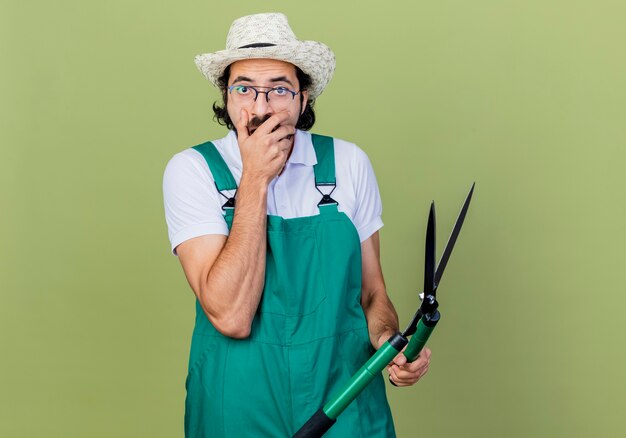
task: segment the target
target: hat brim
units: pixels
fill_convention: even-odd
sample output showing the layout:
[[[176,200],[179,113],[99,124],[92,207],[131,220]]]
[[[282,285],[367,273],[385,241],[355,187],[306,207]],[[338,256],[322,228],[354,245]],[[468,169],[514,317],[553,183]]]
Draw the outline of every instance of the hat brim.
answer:
[[[314,99],[321,94],[331,79],[335,69],[335,56],[331,49],[322,43],[311,41],[299,41],[295,43],[264,47],[233,49],[198,55],[194,59],[197,67],[206,78],[217,87],[218,80],[228,65],[239,60],[250,59],[276,59],[294,64],[311,77],[312,83],[309,89],[309,98]]]

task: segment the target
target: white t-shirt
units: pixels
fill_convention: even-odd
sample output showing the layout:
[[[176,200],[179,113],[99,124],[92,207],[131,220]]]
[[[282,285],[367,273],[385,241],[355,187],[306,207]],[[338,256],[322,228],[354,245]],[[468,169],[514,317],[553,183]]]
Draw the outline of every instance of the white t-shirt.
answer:
[[[163,185],[165,215],[172,252],[176,254],[175,248],[182,242],[201,235],[216,234],[229,235],[221,206],[227,201],[217,190],[212,175],[203,156],[192,147],[173,156],[165,169]],[[381,217],[382,207],[378,185],[370,162],[366,154],[356,145],[336,138],[334,142],[336,188],[331,197],[338,202],[339,211],[345,212],[355,226],[362,242],[383,226]],[[310,132],[296,130],[294,148],[281,175],[277,176],[268,186],[267,203],[267,214],[289,218],[319,215],[318,203],[322,196],[316,189],[313,166],[317,161]],[[212,141],[225,161],[239,186],[242,170],[241,156],[235,132],[231,130],[224,138]],[[329,187],[320,187],[325,194],[329,191]],[[229,198],[235,192],[224,192]]]

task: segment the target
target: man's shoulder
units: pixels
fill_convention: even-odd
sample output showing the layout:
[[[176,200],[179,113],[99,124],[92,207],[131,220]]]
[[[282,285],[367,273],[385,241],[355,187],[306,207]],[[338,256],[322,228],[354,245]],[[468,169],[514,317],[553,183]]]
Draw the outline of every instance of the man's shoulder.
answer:
[[[169,180],[179,182],[185,180],[195,179],[199,178],[204,179],[207,175],[205,159],[201,153],[193,147],[206,143],[207,142],[203,142],[196,145],[190,146],[174,154],[170,159],[166,165],[164,173],[164,182]]]
[[[357,164],[370,161],[366,153],[356,143],[340,138],[331,135],[325,134],[311,133],[314,134],[321,135],[332,138],[335,151],[336,163]]]
[[[165,174],[168,174],[184,172],[188,172],[193,169],[197,168],[198,164],[202,164],[202,157],[193,147],[189,147],[176,153],[171,157],[166,166],[165,170]]]
[[[356,146],[355,144],[344,139],[340,138],[328,133],[311,132],[307,131],[302,131],[306,134],[313,136],[325,137],[332,138],[336,146],[338,144],[342,145],[349,145]]]
[[[312,136],[315,135],[322,137],[332,138],[334,146],[336,150],[351,150],[349,151],[361,150],[361,148],[355,143],[345,139],[341,138],[325,133],[310,133],[306,132]]]
[[[206,145],[210,143],[214,145],[221,155],[224,155],[229,146],[231,133],[229,132],[225,137],[212,140],[205,140],[188,147],[174,154],[169,161],[166,167],[166,173],[168,168],[183,169],[198,168],[196,167],[204,168],[205,160],[204,156],[199,150],[201,146]]]
[[[178,153],[184,153],[190,156],[196,156],[200,153],[198,149],[201,149],[203,146],[211,144],[216,147],[216,149],[222,153],[224,151],[231,147],[233,143],[233,138],[236,145],[236,136],[233,131],[229,131],[225,136],[220,138],[209,140],[204,140],[192,145]]]

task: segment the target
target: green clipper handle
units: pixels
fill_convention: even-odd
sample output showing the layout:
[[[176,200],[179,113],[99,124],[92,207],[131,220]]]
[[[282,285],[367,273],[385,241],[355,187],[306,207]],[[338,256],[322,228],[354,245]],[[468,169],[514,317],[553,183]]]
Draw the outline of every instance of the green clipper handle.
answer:
[[[336,396],[335,396],[316,412],[294,436],[294,438],[304,438],[321,437],[335,422],[337,418],[348,406],[363,390],[393,359],[407,344],[408,340],[399,333],[390,338],[351,378]]]
[[[324,405],[324,411],[329,418],[336,419],[345,409],[362,391],[393,359],[404,347],[408,340],[399,334],[396,334],[389,339],[352,377],[347,383],[339,394]]]
[[[428,340],[439,320],[440,316],[438,310],[431,319],[428,319],[424,316],[419,320],[416,331],[412,336],[408,345],[404,352],[404,354],[409,362],[413,362],[418,356],[421,351]]]
[[[429,318],[422,316],[418,322],[416,329],[409,342],[403,334],[398,333],[391,337],[351,378],[338,393],[312,416],[296,433],[292,438],[320,438],[335,424],[337,418],[363,390],[393,359],[399,353],[407,346],[404,353],[410,363],[415,360],[428,340],[440,317],[439,311],[435,311]]]

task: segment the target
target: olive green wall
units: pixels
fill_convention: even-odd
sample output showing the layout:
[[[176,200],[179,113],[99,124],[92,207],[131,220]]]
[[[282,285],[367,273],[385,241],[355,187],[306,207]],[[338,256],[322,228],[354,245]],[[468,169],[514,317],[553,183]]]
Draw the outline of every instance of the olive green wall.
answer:
[[[440,251],[471,181],[477,181],[475,198],[440,290],[443,319],[430,344],[433,351],[431,372],[413,389],[388,388],[400,436],[459,437],[565,437],[616,436],[626,434],[623,415],[626,392],[623,311],[626,293],[622,290],[625,206],[623,165],[626,157],[625,4],[620,1],[498,1],[376,2],[238,2],[62,1],[0,1],[0,437],[181,437],[186,363],[195,304],[176,258],[170,255],[162,205],[161,181],[165,163],[176,152],[226,132],[211,120],[210,106],[217,94],[193,66],[194,54],[222,49],[232,19],[252,12],[284,11],[299,38],[323,41],[335,51],[338,61],[334,79],[317,103],[318,121],[314,131],[354,141],[370,154],[385,202],[382,255],[388,288],[404,326],[415,309],[422,276],[423,244],[429,201],[437,200]]]

